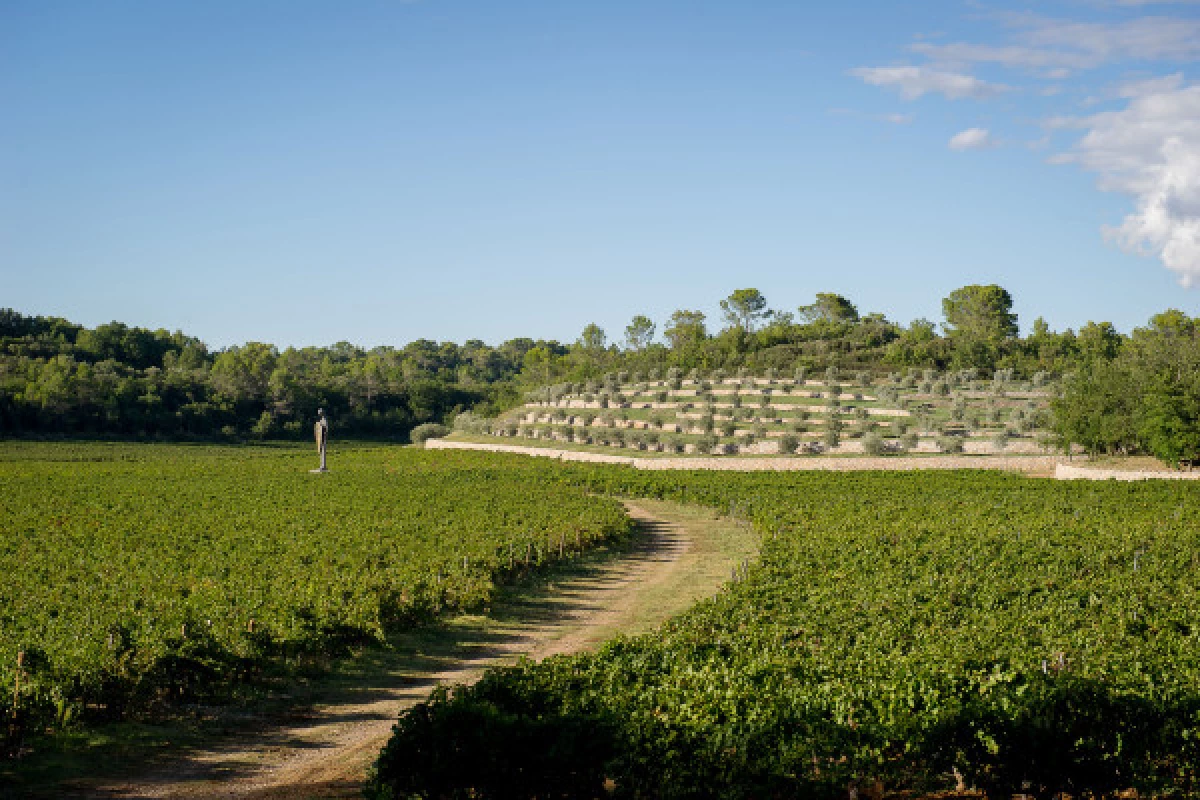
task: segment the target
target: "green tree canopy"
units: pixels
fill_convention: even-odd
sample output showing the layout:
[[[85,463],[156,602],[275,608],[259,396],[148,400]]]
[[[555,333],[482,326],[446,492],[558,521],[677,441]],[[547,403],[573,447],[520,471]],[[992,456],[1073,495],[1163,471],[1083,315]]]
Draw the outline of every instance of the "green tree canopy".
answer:
[[[837,323],[842,322],[856,322],[859,318],[859,313],[855,305],[844,297],[834,293],[817,293],[813,304],[798,307],[800,319],[807,323],[822,321]]]
[[[589,323],[583,330],[577,342],[578,345],[585,350],[593,353],[604,350],[606,343],[606,335],[604,330],[595,323]]]
[[[656,328],[655,323],[649,318],[640,314],[633,317],[632,321],[625,329],[625,341],[628,349],[636,351],[644,350],[653,339]]]
[[[720,305],[725,321],[730,327],[739,329],[745,332],[752,332],[756,326],[767,314],[767,301],[759,290],[752,288],[736,289],[729,297],[720,301]]]
[[[968,285],[955,290],[942,300],[942,306],[947,334],[953,339],[984,342],[995,345],[1018,334],[1017,315],[1012,312],[1013,299],[1008,291],[997,285]]]
[[[664,336],[668,341],[673,349],[681,350],[690,345],[697,344],[707,338],[706,317],[702,311],[680,309],[673,312],[663,332]]]

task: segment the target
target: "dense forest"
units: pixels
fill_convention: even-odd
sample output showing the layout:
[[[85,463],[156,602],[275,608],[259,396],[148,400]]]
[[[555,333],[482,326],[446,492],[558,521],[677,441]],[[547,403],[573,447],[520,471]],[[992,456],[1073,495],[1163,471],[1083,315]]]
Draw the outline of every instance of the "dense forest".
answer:
[[[1064,378],[1062,396],[1055,401],[1056,427],[1063,444],[1077,443],[1094,453],[1150,452],[1172,463],[1200,456],[1200,336],[1195,320],[1179,310],[1167,310],[1126,335],[1107,322],[1090,322],[1078,330],[1054,331],[1039,317],[1021,337],[1010,293],[996,285],[969,285],[942,299],[943,323],[920,319],[903,326],[878,313],[862,314],[848,298],[825,292],[793,311],[772,309],[758,289],[738,289],[720,302],[721,319],[712,323],[701,310],[678,309],[660,327],[647,316],[636,315],[615,342],[597,324],[586,324],[575,343],[517,338],[494,347],[474,339],[461,344],[417,340],[401,347],[379,346],[368,350],[342,341],[329,347],[285,348],[255,342],[213,351],[196,337],[113,322],[90,329],[63,319],[0,310],[0,435],[114,435],[178,439],[305,438],[318,406],[327,409],[338,435],[403,439],[416,424],[448,421],[465,409],[487,416],[519,403],[527,389],[559,383],[592,381],[614,372],[640,373],[745,369],[755,373],[836,367],[884,375],[916,369],[996,371],[1026,379],[1040,373]]]

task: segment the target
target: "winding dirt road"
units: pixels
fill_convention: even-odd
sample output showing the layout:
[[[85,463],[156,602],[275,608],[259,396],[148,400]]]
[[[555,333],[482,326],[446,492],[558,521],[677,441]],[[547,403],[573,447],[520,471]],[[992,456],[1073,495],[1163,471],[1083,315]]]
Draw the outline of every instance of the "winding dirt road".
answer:
[[[424,638],[415,635],[401,666],[376,671],[331,702],[310,707],[289,720],[260,720],[191,752],[170,755],[165,762],[144,771],[133,770],[120,780],[60,787],[64,795],[115,798],[357,798],[363,778],[386,739],[400,711],[425,699],[435,684],[471,683],[488,667],[526,657],[536,659],[590,648],[618,633],[644,631],[718,589],[734,563],[750,555],[752,535],[746,527],[715,518],[710,512],[647,501],[625,503],[640,532],[635,545],[628,551],[565,570],[544,586],[506,594],[487,615],[455,617]]]

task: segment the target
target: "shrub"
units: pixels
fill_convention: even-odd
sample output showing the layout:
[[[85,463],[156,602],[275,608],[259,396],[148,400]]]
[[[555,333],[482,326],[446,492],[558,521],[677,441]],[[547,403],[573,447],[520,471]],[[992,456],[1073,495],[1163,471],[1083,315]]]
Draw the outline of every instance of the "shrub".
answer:
[[[944,435],[938,437],[937,442],[938,449],[943,453],[954,454],[962,453],[964,448],[963,440],[956,436]]]
[[[423,445],[427,439],[434,438],[441,438],[446,436],[450,433],[450,429],[443,425],[436,423],[423,423],[413,428],[410,432],[409,436],[412,443],[418,445]]]
[[[804,385],[807,379],[807,371],[805,367],[797,367],[794,372],[793,378],[797,385]]]
[[[453,423],[453,429],[473,434],[484,434],[489,432],[490,428],[490,421],[486,418],[474,413],[470,411],[464,411],[455,417]]]
[[[907,451],[917,449],[919,442],[919,438],[917,434],[913,432],[903,434],[899,439],[899,443],[900,447]]]
[[[736,430],[736,425],[733,420],[727,420],[721,424],[720,428],[722,435],[727,437],[735,435]]]
[[[997,451],[1001,451],[1005,450],[1009,442],[1009,436],[1007,431],[1001,431],[996,433],[992,439],[992,446]]]
[[[841,439],[840,430],[833,426],[829,426],[822,434],[821,440],[825,447],[830,449],[835,448],[840,444]]]
[[[778,452],[782,454],[794,454],[799,444],[799,438],[792,434],[785,434],[778,439]]]
[[[709,455],[717,445],[717,439],[709,435],[700,437],[695,444],[696,452]]]
[[[886,444],[882,436],[876,432],[870,432],[864,436],[862,442],[863,452],[868,455],[875,456],[883,455],[887,450]]]

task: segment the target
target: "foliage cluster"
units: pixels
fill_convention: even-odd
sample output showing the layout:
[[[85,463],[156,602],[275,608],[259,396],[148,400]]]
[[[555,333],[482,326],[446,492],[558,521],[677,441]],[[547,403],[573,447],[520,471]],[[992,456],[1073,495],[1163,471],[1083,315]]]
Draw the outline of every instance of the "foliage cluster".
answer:
[[[217,685],[246,678],[280,657],[337,650],[348,642],[377,639],[391,626],[405,625],[445,608],[460,609],[488,601],[495,582],[627,532],[629,523],[618,503],[563,484],[549,464],[496,461],[478,453],[427,453],[408,448],[360,449],[335,455],[330,474],[311,476],[312,454],[292,448],[225,448],[206,446],[13,444],[0,459],[0,634],[0,718],[12,720],[18,653],[24,653],[13,733],[60,724],[79,711],[113,717],[167,698],[194,697]]]
[[[1170,465],[1200,460],[1200,324],[1181,312],[1173,311],[1154,316],[1147,327],[1136,329],[1130,339],[1109,350],[1097,353],[1082,362],[1077,371],[1068,376],[1061,394],[1054,403],[1056,429],[1064,445],[1079,444],[1091,453],[1127,453],[1148,452]]]
[[[1110,794],[1119,790],[1192,793],[1200,776],[1200,599],[1194,589],[1200,528],[1194,488],[1171,482],[1144,484],[1059,483],[981,472],[667,475],[599,467],[568,470],[593,491],[666,497],[735,512],[752,520],[763,534],[762,557],[721,593],[649,635],[616,640],[595,653],[492,671],[477,686],[439,695],[402,718],[376,769],[369,796],[503,796],[515,773],[546,789],[571,784],[576,797],[845,797],[849,786],[926,794],[955,789],[955,773],[992,797]],[[550,730],[566,730],[570,758],[540,763],[541,752],[516,752],[506,744]],[[445,768],[457,752],[470,752],[475,766],[455,779]],[[479,743],[475,729],[503,723],[505,740]]]
[[[309,438],[318,406],[327,410],[335,435],[402,439],[410,428],[424,422],[436,422],[466,407],[493,413],[516,401],[510,383],[523,367],[525,354],[539,343],[515,339],[495,349],[475,340],[462,345],[418,340],[402,348],[378,347],[367,352],[344,341],[327,348],[280,349],[255,341],[213,353],[198,339],[164,330],[152,331],[115,322],[90,329],[57,318],[29,317],[4,308],[0,313],[0,434],[118,435],[174,439]]]

